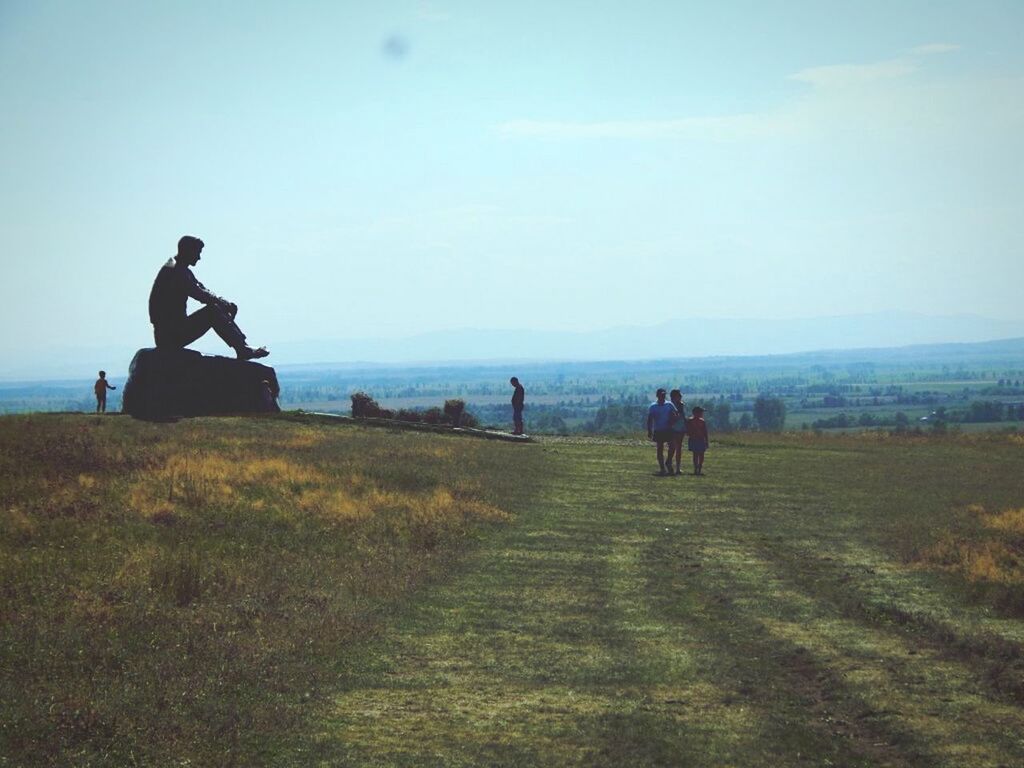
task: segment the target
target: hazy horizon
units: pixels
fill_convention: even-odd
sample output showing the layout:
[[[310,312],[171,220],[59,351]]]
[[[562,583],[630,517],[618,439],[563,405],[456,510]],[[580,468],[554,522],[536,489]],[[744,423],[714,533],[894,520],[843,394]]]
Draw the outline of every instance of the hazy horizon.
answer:
[[[298,339],[282,341],[267,363],[277,366],[410,367],[437,365],[467,366],[523,362],[537,363],[623,361],[667,359],[776,356],[819,352],[891,349],[927,345],[986,343],[1024,339],[1024,323],[1010,323],[972,315],[929,316],[909,313],[877,313],[869,315],[831,316],[798,319],[720,318],[677,318],[650,325],[618,326],[579,332],[463,328],[392,337]],[[136,347],[125,344],[107,346],[51,347],[41,350],[1,350],[0,381],[33,381],[92,377],[97,367],[104,367],[112,377],[124,376]],[[231,355],[215,335],[189,347],[208,354]],[[152,346],[151,342],[142,341],[140,347]]]
[[[195,273],[210,289],[236,302],[251,343],[271,347],[270,363],[286,362],[288,345],[304,339],[393,339],[460,330],[577,333],[662,324],[679,318],[772,320],[895,313],[982,316],[1012,327],[1024,326],[1024,239],[1019,224],[1024,202],[1024,50],[1017,42],[1024,4],[1005,0],[972,3],[795,1],[787,4],[641,2],[622,7],[576,3],[391,2],[248,6],[189,3],[57,2],[0,5],[0,93],[7,115],[0,127],[0,226],[6,235],[0,297],[0,377],[29,359],[59,357],[63,350],[139,348],[153,343],[145,305],[154,276],[184,233],[201,236],[208,244]],[[227,351],[213,338],[199,349]]]

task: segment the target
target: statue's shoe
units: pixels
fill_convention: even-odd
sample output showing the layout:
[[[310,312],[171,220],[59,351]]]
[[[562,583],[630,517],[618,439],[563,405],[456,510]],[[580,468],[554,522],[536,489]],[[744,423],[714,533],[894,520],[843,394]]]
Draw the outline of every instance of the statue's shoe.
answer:
[[[236,350],[237,358],[240,360],[249,360],[262,358],[269,355],[269,351],[264,347],[254,348],[248,347],[244,347]]]

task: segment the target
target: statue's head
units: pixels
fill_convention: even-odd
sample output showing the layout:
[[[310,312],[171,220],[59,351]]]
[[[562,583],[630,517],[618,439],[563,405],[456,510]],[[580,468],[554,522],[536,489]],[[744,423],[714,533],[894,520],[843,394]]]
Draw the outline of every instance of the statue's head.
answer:
[[[204,244],[200,238],[189,235],[185,235],[179,239],[177,249],[176,260],[180,263],[184,263],[189,266],[193,266],[199,261]]]

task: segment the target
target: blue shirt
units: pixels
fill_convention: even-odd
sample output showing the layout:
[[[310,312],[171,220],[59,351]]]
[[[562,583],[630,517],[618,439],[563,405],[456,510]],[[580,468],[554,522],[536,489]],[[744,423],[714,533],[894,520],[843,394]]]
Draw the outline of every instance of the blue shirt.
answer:
[[[648,423],[654,431],[665,431],[671,429],[672,418],[677,412],[675,408],[671,403],[666,401],[663,405],[656,402],[651,404],[648,415]]]

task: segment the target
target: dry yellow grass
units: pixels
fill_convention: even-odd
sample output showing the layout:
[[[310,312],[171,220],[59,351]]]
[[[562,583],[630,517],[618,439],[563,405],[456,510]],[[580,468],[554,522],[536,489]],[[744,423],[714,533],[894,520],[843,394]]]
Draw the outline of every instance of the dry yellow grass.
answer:
[[[59,764],[70,754],[87,754],[80,764],[240,764],[305,716],[304,700],[330,673],[341,648],[371,631],[386,607],[446,570],[479,525],[507,521],[511,515],[493,500],[516,498],[494,446],[476,441],[415,436],[398,439],[377,431],[315,427],[273,420],[212,418],[159,426],[127,420],[67,416],[0,419],[0,648],[4,649],[0,683],[22,695],[0,698],[0,742],[0,754],[23,754],[26,764]]]
[[[925,549],[921,558],[925,563],[961,574],[971,584],[987,584],[1018,588],[1024,584],[1024,508],[1012,508],[990,513],[980,503],[966,506],[966,513],[981,524],[980,533],[947,531],[940,535],[934,545]]]
[[[989,516],[985,521],[986,526],[1003,532],[1009,534],[1020,535],[1024,535],[1024,508],[1017,508],[1015,509],[1008,509],[994,515]]]

